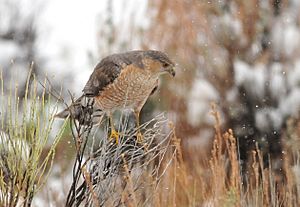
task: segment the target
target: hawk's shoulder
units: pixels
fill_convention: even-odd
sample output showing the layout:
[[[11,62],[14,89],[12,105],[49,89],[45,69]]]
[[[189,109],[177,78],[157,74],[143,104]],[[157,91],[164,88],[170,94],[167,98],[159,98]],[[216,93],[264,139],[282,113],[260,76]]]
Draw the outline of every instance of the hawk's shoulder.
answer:
[[[94,70],[90,77],[83,90],[84,95],[93,97],[99,95],[99,94],[104,88],[110,84],[116,79],[117,79],[121,72],[126,69],[129,65],[133,65],[136,67],[141,68],[145,67],[143,65],[142,59],[143,57],[139,51],[133,51],[135,52],[130,52],[110,55],[103,59],[98,63],[94,69]]]

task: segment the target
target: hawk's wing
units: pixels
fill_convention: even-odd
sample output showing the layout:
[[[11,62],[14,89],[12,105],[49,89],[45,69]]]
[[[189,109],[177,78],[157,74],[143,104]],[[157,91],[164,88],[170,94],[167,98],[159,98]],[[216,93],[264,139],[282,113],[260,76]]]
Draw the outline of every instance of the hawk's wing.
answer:
[[[113,82],[119,75],[124,68],[125,70],[127,66],[133,64],[138,67],[143,69],[142,58],[140,55],[141,54],[138,50],[137,52],[130,52],[121,54],[117,54],[109,56],[103,59],[95,68],[84,88],[83,91],[85,96],[93,97],[99,95],[99,94],[105,87]]]
[[[118,77],[120,73],[122,68],[112,62],[102,65],[97,65],[90,77],[83,90],[84,94],[84,95],[92,97],[98,95],[105,87],[111,83]]]

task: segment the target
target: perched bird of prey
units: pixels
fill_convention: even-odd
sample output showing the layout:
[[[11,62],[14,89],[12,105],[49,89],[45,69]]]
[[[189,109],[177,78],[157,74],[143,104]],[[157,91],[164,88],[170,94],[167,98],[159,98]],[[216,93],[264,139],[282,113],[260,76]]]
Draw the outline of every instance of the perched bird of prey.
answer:
[[[112,114],[115,110],[132,109],[135,115],[137,128],[139,128],[139,115],[141,110],[148,98],[156,89],[158,85],[159,77],[161,74],[168,73],[175,77],[174,64],[165,53],[158,51],[148,50],[146,51],[133,51],[111,55],[104,58],[96,66],[83,90],[83,97],[87,97],[94,98],[96,107],[107,114],[110,118],[111,132],[110,138],[115,138],[117,143],[119,134],[115,129],[113,123]],[[56,115],[57,117],[66,118],[68,114],[67,110],[74,114],[72,118],[79,118],[81,109],[80,100],[75,104],[64,111]],[[138,129],[137,139],[138,143],[142,141],[142,134]]]

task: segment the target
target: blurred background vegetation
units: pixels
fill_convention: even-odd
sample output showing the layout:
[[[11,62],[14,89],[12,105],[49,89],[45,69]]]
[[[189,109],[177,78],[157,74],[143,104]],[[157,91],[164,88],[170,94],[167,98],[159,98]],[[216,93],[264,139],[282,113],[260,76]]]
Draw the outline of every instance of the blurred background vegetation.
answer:
[[[299,111],[300,97],[300,2],[296,0],[255,0],[251,1],[233,0],[186,0],[163,0],[97,1],[74,3],[68,0],[48,2],[28,0],[20,2],[16,0],[1,0],[0,5],[0,68],[7,83],[4,87],[4,93],[8,93],[12,87],[11,83],[18,83],[18,97],[25,97],[26,79],[30,67],[38,79],[42,80],[47,75],[54,89],[61,92],[65,99],[69,100],[68,90],[76,96],[80,95],[83,86],[96,63],[108,54],[137,49],[153,49],[165,51],[177,64],[177,75],[174,80],[163,76],[158,92],[149,99],[143,110],[142,119],[146,121],[161,111],[167,111],[169,119],[174,123],[177,136],[180,140],[183,159],[188,167],[205,165],[209,159],[215,135],[214,127],[215,121],[210,112],[212,102],[216,103],[217,108],[221,116],[220,120],[222,130],[232,129],[237,140],[239,161],[243,177],[250,173],[249,164],[253,159],[253,151],[258,147],[262,155],[264,166],[272,166],[279,183],[287,180],[283,165],[288,164],[295,176],[299,175],[298,159],[300,147],[299,137],[300,133]],[[61,180],[64,176],[68,177],[74,152],[70,133],[66,131],[58,146],[53,173],[47,189],[50,189],[48,199],[58,203],[64,199],[68,178]],[[58,126],[63,123],[58,121],[54,124]]]

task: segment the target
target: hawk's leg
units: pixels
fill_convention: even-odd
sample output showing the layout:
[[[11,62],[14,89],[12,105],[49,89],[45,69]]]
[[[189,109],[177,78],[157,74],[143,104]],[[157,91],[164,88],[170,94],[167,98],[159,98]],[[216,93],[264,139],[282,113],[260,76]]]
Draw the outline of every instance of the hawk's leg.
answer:
[[[134,111],[135,116],[136,120],[137,133],[136,138],[137,136],[137,141],[138,143],[142,143],[143,139],[143,136],[140,130],[140,122],[139,120],[140,110],[136,110],[138,111]]]
[[[111,113],[109,113],[108,116],[109,116],[109,120],[111,129],[111,133],[109,139],[110,141],[114,139],[115,139],[117,145],[119,142],[119,134],[115,129],[113,121],[113,118]]]

